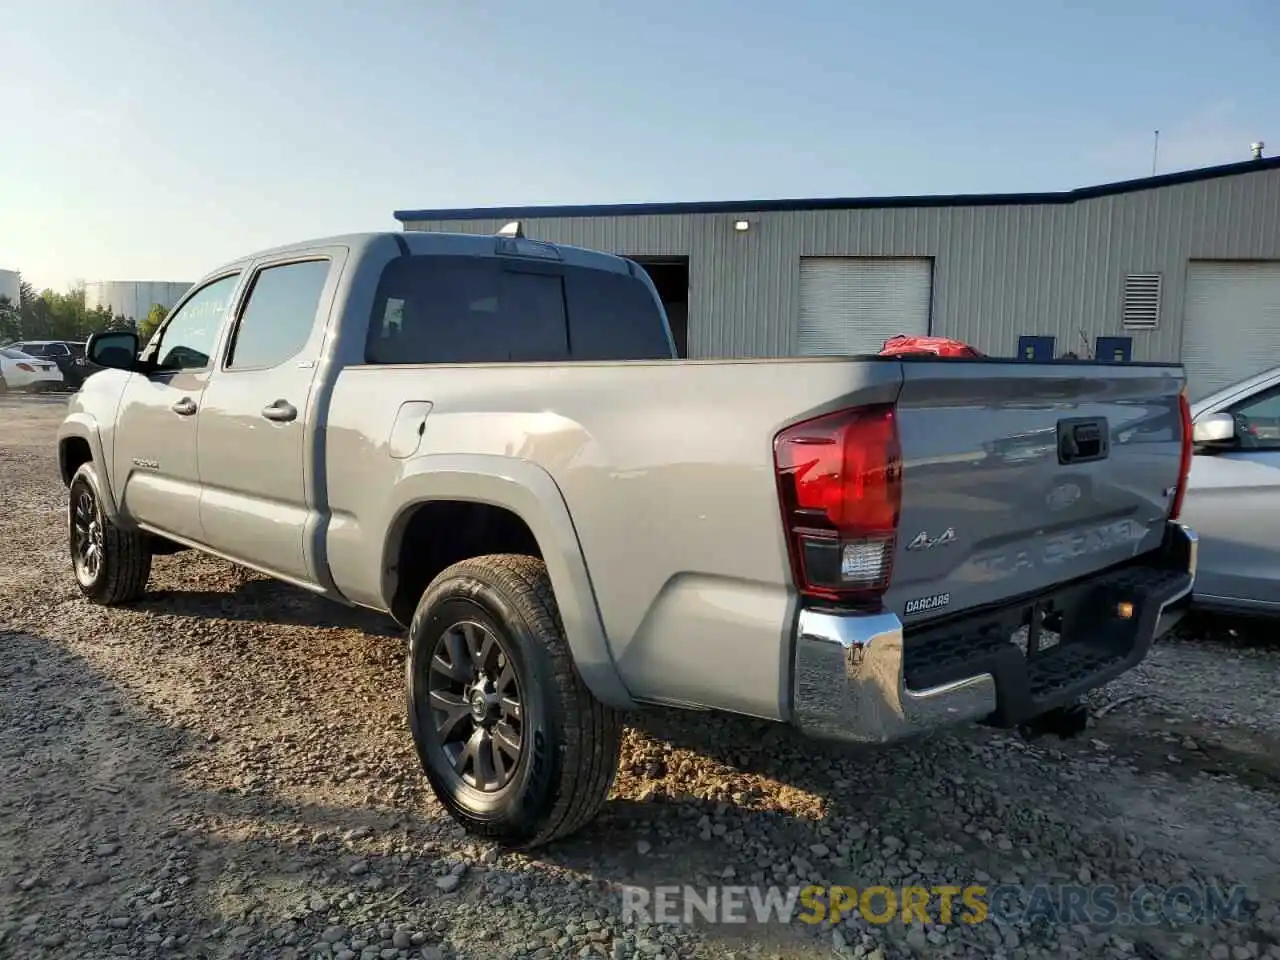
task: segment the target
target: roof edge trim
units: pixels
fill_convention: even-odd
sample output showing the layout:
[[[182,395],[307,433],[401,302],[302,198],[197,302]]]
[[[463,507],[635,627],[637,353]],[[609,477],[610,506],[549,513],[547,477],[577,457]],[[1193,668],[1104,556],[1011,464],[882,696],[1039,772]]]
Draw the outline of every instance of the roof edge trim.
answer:
[[[1063,192],[899,196],[892,197],[785,199],[746,201],[700,201],[574,205],[508,206],[444,209],[410,209],[393,211],[398,222],[519,218],[553,218],[735,213],[793,212],[806,211],[976,206],[1056,205],[1280,168],[1280,156],[1276,156],[1079,188]]]

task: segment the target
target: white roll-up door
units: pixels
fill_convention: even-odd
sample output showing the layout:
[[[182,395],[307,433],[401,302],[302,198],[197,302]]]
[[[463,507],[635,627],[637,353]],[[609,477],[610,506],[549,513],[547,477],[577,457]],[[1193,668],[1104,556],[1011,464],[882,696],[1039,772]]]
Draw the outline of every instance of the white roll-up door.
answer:
[[[1183,333],[1182,358],[1187,373],[1189,394],[1193,400],[1280,363],[1280,261],[1231,262],[1227,261],[1191,261],[1188,266]]]
[[[797,347],[800,355],[809,356],[878,353],[886,339],[899,334],[928,335],[933,261],[929,258],[803,257],[800,262],[800,309]]]

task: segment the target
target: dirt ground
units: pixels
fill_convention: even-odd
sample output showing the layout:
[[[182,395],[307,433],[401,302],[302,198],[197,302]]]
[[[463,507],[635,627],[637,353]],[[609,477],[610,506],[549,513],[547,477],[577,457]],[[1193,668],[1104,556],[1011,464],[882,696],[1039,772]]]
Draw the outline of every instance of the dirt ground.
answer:
[[[819,746],[765,723],[659,711],[633,717],[618,784],[604,816],[580,835],[535,856],[508,854],[464,838],[431,797],[410,743],[403,699],[403,648],[396,626],[191,552],[157,559],[146,599],[131,608],[107,611],[80,599],[66,557],[65,492],[56,473],[54,434],[65,400],[0,397],[0,957],[335,957],[343,960],[476,957],[1007,957],[1280,958],[1280,635],[1162,642],[1143,666],[1094,696],[1092,728],[1078,739],[1025,741],[1002,732],[969,727],[919,743],[861,752]],[[804,884],[809,882],[894,885],[1109,884],[1121,889],[1244,885],[1248,894],[1235,918],[1111,922],[1031,915],[977,924],[926,922],[876,924],[854,915],[833,924],[655,924],[620,914],[621,885]]]

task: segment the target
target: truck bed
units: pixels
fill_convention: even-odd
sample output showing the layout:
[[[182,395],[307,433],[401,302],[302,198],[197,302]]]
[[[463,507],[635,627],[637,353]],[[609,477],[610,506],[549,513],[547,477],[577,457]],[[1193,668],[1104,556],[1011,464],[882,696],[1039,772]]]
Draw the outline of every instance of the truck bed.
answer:
[[[902,504],[892,579],[883,603],[910,627],[1106,569],[1159,545],[1179,467],[1179,368],[1172,366],[816,358],[811,359],[442,366],[352,366],[339,372],[330,403],[326,457],[332,520],[327,551],[335,582],[358,602],[377,602],[383,560],[371,532],[385,529],[393,520],[365,490],[392,488],[405,470],[443,469],[465,456],[525,461],[548,474],[573,520],[614,663],[634,697],[688,706],[709,705],[774,719],[786,716],[787,635],[799,609],[771,457],[776,435],[792,424],[848,407],[897,403],[902,451]],[[1056,444],[1060,421],[1104,421],[1109,453],[1104,459],[1061,465]],[[430,408],[413,458],[394,459],[381,453],[403,403]]]

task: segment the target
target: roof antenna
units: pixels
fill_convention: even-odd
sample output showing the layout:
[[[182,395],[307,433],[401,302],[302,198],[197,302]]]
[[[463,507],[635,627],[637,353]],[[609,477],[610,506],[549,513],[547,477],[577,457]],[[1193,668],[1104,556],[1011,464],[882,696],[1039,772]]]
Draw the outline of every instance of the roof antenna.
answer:
[[[1263,159],[1263,151],[1265,148],[1265,143],[1261,141],[1251,143],[1251,150],[1253,159],[1258,160]]]
[[[516,220],[507,223],[498,231],[497,236],[515,239],[521,239],[525,238],[521,221]]]

